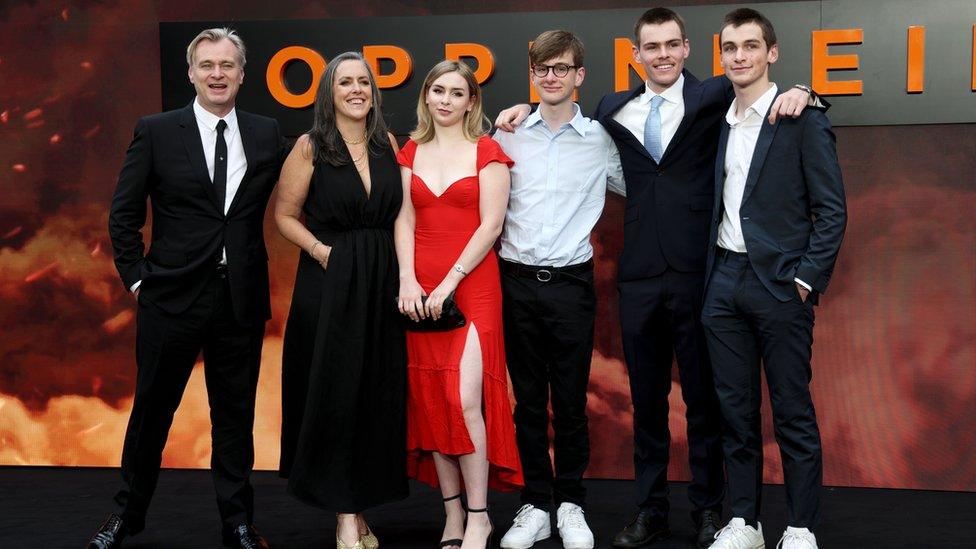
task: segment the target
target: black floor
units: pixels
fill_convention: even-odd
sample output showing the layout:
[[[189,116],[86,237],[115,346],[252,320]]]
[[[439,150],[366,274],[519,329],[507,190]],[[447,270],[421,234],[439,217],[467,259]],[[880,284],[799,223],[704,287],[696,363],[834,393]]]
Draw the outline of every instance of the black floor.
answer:
[[[816,532],[821,548],[976,548],[976,493],[840,488],[826,488],[823,497],[823,526]],[[80,548],[110,511],[110,500],[119,482],[117,469],[83,469],[0,467],[0,548]],[[220,547],[217,514],[208,471],[163,471],[144,532],[126,542],[127,549]],[[253,475],[256,492],[256,525],[276,548],[334,547],[334,516],[293,501],[285,492],[284,483],[272,473],[263,472]],[[411,498],[367,512],[369,521],[385,549],[434,549],[440,537],[443,517],[438,495],[425,486],[413,484]],[[628,481],[588,481],[588,521],[595,534],[598,547],[609,547],[612,536],[633,517],[632,483]],[[673,539],[652,545],[652,549],[692,548],[693,531],[684,484],[675,484],[671,490]],[[785,495],[781,486],[765,487],[763,524],[768,549],[774,549],[785,525]],[[490,501],[498,539],[507,528],[519,504],[517,494],[492,494]],[[561,548],[554,531],[554,538],[535,544],[538,549]]]

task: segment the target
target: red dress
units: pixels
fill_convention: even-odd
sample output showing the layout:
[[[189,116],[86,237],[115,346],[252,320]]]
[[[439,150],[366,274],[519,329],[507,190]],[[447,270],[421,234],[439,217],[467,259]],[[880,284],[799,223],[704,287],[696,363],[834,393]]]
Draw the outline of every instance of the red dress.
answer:
[[[455,300],[468,321],[464,327],[445,332],[407,332],[408,377],[407,426],[408,475],[435,487],[439,484],[431,451],[453,456],[474,453],[474,448],[463,419],[460,397],[460,361],[469,328],[478,330],[483,366],[483,413],[486,430],[490,489],[513,490],[524,485],[517,448],[508,389],[502,325],[502,295],[496,254],[492,249],[478,266],[469,270],[456,289]],[[480,223],[479,196],[479,178],[477,174],[454,181],[440,196],[435,195],[421,178],[413,173],[409,194],[416,213],[414,267],[417,280],[426,293],[433,291],[450,271]],[[493,161],[513,165],[494,140],[485,135],[477,143],[477,172]],[[397,156],[401,165],[412,169],[417,144],[410,139]]]

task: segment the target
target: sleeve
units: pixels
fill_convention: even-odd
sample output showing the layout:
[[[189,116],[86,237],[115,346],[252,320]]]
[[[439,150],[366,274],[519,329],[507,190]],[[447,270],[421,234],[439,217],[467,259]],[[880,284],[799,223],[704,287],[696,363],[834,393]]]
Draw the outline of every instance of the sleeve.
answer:
[[[498,142],[486,135],[480,138],[477,147],[477,169],[479,173],[484,167],[493,162],[499,162],[505,164],[510,168],[515,164],[504,152]]]
[[[412,169],[413,164],[416,151],[416,143],[411,139],[408,140],[396,155],[396,159],[399,165]]]
[[[803,171],[807,186],[810,211],[814,219],[813,229],[806,252],[800,260],[795,277],[805,282],[821,293],[825,293],[845,232],[847,219],[845,191],[835,147],[835,138],[828,119],[822,112],[812,109],[803,112],[806,118],[803,128],[801,154]]]
[[[124,285],[128,289],[141,280],[144,260],[144,244],[141,230],[146,221],[147,213],[146,201],[149,195],[152,164],[152,149],[149,125],[145,119],[140,119],[135,128],[133,139],[128,149],[121,169],[109,214],[109,233],[113,247],[115,264]]]
[[[607,134],[607,184],[610,191],[621,196],[626,197],[626,186],[624,178],[618,149],[615,142]]]

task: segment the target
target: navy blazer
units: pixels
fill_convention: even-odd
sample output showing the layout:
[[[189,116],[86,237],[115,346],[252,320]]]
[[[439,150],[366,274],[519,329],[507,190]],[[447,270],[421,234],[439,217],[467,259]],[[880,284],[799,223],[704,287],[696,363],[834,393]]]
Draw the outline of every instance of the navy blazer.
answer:
[[[659,275],[669,267],[680,272],[703,272],[705,268],[709,226],[714,200],[714,166],[721,121],[734,96],[730,82],[723,76],[700,81],[685,69],[683,91],[685,112],[676,133],[661,157],[660,163],[655,162],[638,139],[628,130],[612,118],[625,104],[645,91],[644,83],[632,90],[606,95],[600,102],[595,115],[614,140],[619,150],[627,189],[624,223],[624,246],[619,260],[618,277],[620,281],[636,280]]]
[[[835,146],[836,140],[826,115],[817,109],[805,109],[798,118],[779,118],[774,126],[763,121],[752,158],[740,209],[741,226],[750,262],[766,289],[780,301],[786,302],[797,295],[794,278],[798,278],[813,287],[812,299],[826,291],[843,238],[847,221],[845,192]],[[723,121],[714,169],[715,191],[714,211],[711,222],[710,248],[713,252],[717,245],[718,229],[724,210],[722,201],[725,173],[725,156],[730,126]],[[714,253],[709,253],[708,274],[711,270]]]
[[[245,175],[226,214],[218,200],[209,174],[192,102],[184,108],[144,117],[138,121],[120,173],[109,216],[109,230],[114,250],[116,267],[126,288],[142,279],[139,300],[145,299],[171,314],[180,314],[192,304],[212,276],[222,248],[226,248],[231,298],[237,318],[245,326],[270,318],[270,302],[267,255],[263,234],[263,223],[267,204],[278,178],[286,151],[276,120],[237,110],[237,118],[247,164]],[[146,198],[152,206],[151,247],[145,252],[141,230],[146,221]]]

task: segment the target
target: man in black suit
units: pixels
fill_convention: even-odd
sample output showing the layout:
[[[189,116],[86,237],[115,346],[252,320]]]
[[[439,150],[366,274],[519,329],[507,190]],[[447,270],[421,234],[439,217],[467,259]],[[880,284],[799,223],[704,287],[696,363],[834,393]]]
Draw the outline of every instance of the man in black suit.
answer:
[[[188,78],[197,91],[195,100],[184,108],[139,119],[126,154],[111,207],[109,226],[118,270],[124,284],[138,302],[136,348],[137,372],[135,398],[124,442],[122,460],[123,485],[115,497],[117,509],[90,540],[90,549],[118,548],[126,536],[141,532],[157,479],[168,432],[194,364],[202,350],[212,423],[212,470],[225,547],[268,547],[252,526],[253,492],[249,479],[253,464],[252,423],[265,323],[270,316],[267,254],[263,238],[263,218],[283,160],[282,138],[276,120],[235,110],[235,99],[244,76],[245,48],[238,34],[228,29],[218,28],[202,31],[187,47]],[[145,254],[141,229],[145,223],[147,197],[152,205],[152,243]]]
[[[634,456],[638,514],[613,540],[614,547],[639,547],[670,536],[667,476],[670,440],[668,420],[672,362],[676,357],[686,413],[691,481],[689,492],[699,547],[709,547],[718,529],[724,489],[720,415],[703,331],[700,322],[709,227],[714,195],[714,162],[721,120],[733,96],[729,81],[723,77],[700,81],[682,67],[690,51],[681,17],[667,8],[653,8],[644,13],[635,25],[634,58],[642,64],[648,80],[633,90],[607,95],[601,100],[595,116],[611,134],[619,150],[627,188],[627,201],[624,219],[624,245],[618,268],[621,329],[634,409]],[[774,114],[796,116],[809,100],[808,90],[794,89],[773,106]]]
[[[787,495],[789,524],[781,540],[782,549],[816,549],[816,539],[811,530],[818,522],[822,466],[820,437],[809,388],[814,317],[813,306],[827,287],[846,227],[845,194],[830,124],[822,112],[808,109],[795,119],[783,119],[772,125],[762,123],[779,90],[769,79],[768,67],[778,59],[778,47],[771,23],[752,9],[738,9],[727,15],[720,36],[722,64],[736,95],[724,118],[715,166],[715,197],[711,226],[703,321],[711,354],[716,389],[726,427],[723,437],[733,519],[719,534],[713,548],[762,548],[764,544],[759,517],[762,485],[761,364],[765,373],[771,401],[776,437],[782,458]]]

